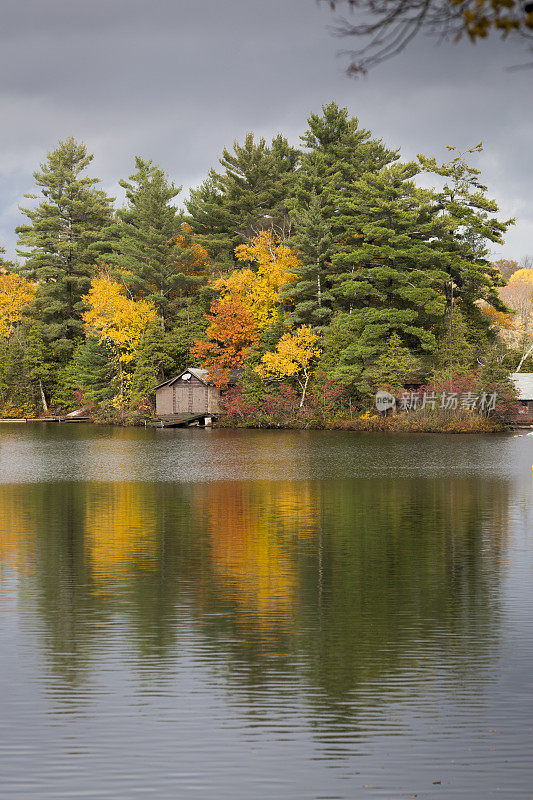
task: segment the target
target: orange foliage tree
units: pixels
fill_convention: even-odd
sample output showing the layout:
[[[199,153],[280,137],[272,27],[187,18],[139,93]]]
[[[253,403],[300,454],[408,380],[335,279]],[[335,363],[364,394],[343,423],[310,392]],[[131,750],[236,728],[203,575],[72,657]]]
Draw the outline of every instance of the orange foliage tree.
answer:
[[[271,231],[262,231],[247,244],[238,246],[234,251],[238,261],[253,264],[254,269],[247,267],[235,270],[229,275],[220,279],[214,283],[214,287],[222,292],[224,296],[231,296],[252,312],[260,330],[267,327],[275,321],[278,306],[280,302],[280,293],[283,287],[292,281],[301,268],[301,264],[296,254],[279,240]]]
[[[206,331],[207,341],[196,340],[191,350],[200,360],[202,367],[208,369],[213,383],[220,388],[224,388],[228,386],[231,371],[242,368],[250,349],[259,342],[259,334],[253,313],[238,301],[230,297],[225,297],[220,300],[213,301],[211,308],[211,314],[207,315],[209,325]]]
[[[187,223],[182,223],[181,228],[182,233],[174,238],[175,243],[189,254],[188,269],[192,274],[203,275],[208,271],[210,263],[210,259],[208,254],[204,247],[194,240],[194,235],[191,226]]]

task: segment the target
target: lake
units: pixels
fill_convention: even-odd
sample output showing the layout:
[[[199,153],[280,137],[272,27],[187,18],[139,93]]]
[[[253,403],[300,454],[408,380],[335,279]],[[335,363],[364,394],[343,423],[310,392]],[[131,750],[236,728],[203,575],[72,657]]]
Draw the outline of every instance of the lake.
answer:
[[[362,798],[531,798],[533,790],[533,437],[362,434],[342,432],[119,429],[80,425],[2,425],[0,429],[0,794],[2,800],[96,799],[351,800]]]

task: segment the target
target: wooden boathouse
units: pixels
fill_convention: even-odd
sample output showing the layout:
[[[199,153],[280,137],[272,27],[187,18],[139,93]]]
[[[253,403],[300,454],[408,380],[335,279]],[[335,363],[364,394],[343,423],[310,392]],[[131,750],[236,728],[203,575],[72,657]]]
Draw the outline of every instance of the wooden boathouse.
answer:
[[[511,378],[516,388],[518,396],[518,413],[514,421],[517,425],[523,425],[529,427],[533,427],[533,373],[512,373]]]
[[[166,419],[168,424],[172,424],[172,416],[176,420],[173,424],[184,424],[195,419],[208,418],[218,414],[219,408],[220,390],[210,382],[208,370],[196,368],[190,368],[154,387],[156,399],[156,415],[163,423]]]

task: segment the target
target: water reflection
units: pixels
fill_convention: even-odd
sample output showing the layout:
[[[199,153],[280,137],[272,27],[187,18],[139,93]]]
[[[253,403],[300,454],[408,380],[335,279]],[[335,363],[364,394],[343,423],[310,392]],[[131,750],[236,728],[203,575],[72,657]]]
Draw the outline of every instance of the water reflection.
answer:
[[[217,647],[244,683],[266,684],[289,667],[302,675],[308,687],[321,687],[323,702],[341,701],[371,682],[403,671],[426,682],[430,663],[447,665],[459,678],[497,658],[502,569],[509,524],[509,488],[504,481],[358,480],[330,482],[225,482],[179,485],[145,483],[0,485],[0,601],[7,601],[15,583],[27,622],[43,635],[55,670],[74,685],[103,659],[107,647],[123,636],[139,665],[146,656],[174,661],[185,617],[197,636]],[[399,694],[406,687],[394,679]],[[34,614],[44,623],[36,626]]]
[[[0,611],[0,631],[7,636],[2,673],[9,687],[0,701],[0,767],[5,773],[6,797],[58,798],[74,796],[72,760],[84,767],[76,774],[75,791],[116,800],[150,790],[161,800],[178,796],[260,798],[274,794],[296,798],[431,795],[434,764],[446,771],[477,743],[476,771],[461,797],[489,796],[495,783],[488,732],[506,725],[507,797],[520,796],[515,759],[524,752],[530,707],[525,688],[516,704],[516,685],[527,680],[503,665],[517,646],[508,610],[519,606],[531,549],[527,537],[529,494],[509,478],[471,475],[479,441],[464,444],[462,475],[422,472],[401,477],[387,466],[377,478],[354,472],[351,440],[335,445],[340,453],[337,478],[274,479],[275,471],[312,472],[313,457],[329,439],[310,439],[301,453],[302,437],[286,438],[283,461],[262,451],[253,436],[232,452],[225,438],[216,456],[216,438],[202,440],[217,481],[133,480],[153,458],[151,432],[146,440],[112,433],[121,480],[52,481],[47,480],[0,484]],[[92,430],[86,439],[79,432],[32,434],[14,462],[30,476],[30,460],[50,447],[53,469],[73,440],[78,459],[96,471],[101,456],[112,462],[102,435]],[[251,459],[263,463],[263,479],[228,481],[226,472]],[[364,441],[367,461],[385,460],[384,442]],[[516,612],[521,643],[530,641],[527,617]],[[168,453],[168,462],[186,458],[186,452]],[[517,535],[523,549],[517,563]],[[509,689],[495,691],[500,679]]]

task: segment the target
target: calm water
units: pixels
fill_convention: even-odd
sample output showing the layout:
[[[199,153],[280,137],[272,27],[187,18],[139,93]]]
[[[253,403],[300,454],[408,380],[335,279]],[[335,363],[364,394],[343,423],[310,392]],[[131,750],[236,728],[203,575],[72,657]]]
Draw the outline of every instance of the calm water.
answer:
[[[79,426],[1,425],[0,440],[0,799],[9,800],[109,799],[350,800],[361,798],[532,798],[533,787],[533,437],[376,436],[337,432],[183,431],[126,430]]]

